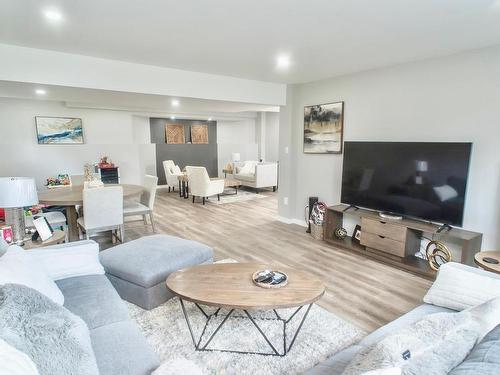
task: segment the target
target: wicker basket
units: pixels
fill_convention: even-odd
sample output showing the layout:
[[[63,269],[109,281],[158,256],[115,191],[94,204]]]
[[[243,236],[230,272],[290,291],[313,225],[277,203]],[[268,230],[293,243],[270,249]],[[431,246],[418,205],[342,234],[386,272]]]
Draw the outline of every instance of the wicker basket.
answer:
[[[324,240],[324,225],[320,225],[313,223],[311,223],[311,236],[317,240]]]

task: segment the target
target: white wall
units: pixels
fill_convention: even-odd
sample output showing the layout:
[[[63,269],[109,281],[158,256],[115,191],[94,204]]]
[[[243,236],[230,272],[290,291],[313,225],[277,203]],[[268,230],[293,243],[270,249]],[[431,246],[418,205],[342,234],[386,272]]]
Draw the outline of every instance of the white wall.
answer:
[[[141,183],[144,174],[154,172],[155,151],[149,140],[149,121],[145,122],[146,117],[134,116],[127,112],[103,110],[67,108],[61,103],[48,101],[0,98],[0,141],[2,156],[0,160],[0,176],[35,176],[38,186],[43,186],[47,177],[54,176],[59,173],[82,174],[84,164],[88,162],[97,162],[101,156],[108,155],[120,168],[122,183]],[[34,116],[65,116],[82,118],[85,144],[81,145],[37,145]]]
[[[282,84],[188,71],[86,56],[10,45],[0,44],[0,80],[12,81],[109,90],[218,100],[275,105],[285,104],[286,86]]]
[[[275,162],[279,160],[279,113],[267,112],[266,115],[266,129],[265,152],[265,160]]]
[[[218,166],[219,176],[223,177],[222,170],[230,160],[231,162],[232,153],[240,153],[241,157],[241,160],[256,160],[258,156],[258,145],[255,138],[255,118],[249,118],[236,121],[218,120],[217,123],[217,142]]]
[[[288,89],[287,106],[282,108],[280,127],[280,165],[281,174],[279,211],[281,216],[302,221],[303,208],[307,203],[307,196],[316,195],[329,204],[338,204],[340,199],[342,155],[307,155],[302,152],[303,122],[303,106],[313,104],[340,101],[345,101],[345,140],[434,141],[470,141],[474,142],[465,211],[464,228],[484,232],[483,249],[496,249],[500,246],[500,48],[496,47],[430,60],[371,71],[323,81],[293,86]],[[283,197],[289,197],[289,206],[283,204]],[[289,147],[290,155],[284,154],[285,147]]]

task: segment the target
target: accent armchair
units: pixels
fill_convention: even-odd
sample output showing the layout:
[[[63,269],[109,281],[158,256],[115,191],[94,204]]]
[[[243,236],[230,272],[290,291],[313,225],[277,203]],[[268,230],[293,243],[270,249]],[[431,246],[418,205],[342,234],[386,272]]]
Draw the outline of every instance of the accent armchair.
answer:
[[[223,179],[219,179],[211,180],[205,167],[197,167],[187,166],[186,168],[189,184],[190,191],[193,198],[193,204],[195,201],[195,197],[202,197],[203,206],[205,203],[205,199],[210,196],[217,195],[218,200],[220,200],[220,194],[222,194],[224,190],[224,186],[225,182]]]
[[[169,193],[171,190],[175,192],[175,187],[179,185],[179,183],[178,176],[182,175],[182,173],[180,169],[173,161],[174,160],[165,160],[167,161],[163,161],[163,165],[167,184]]]

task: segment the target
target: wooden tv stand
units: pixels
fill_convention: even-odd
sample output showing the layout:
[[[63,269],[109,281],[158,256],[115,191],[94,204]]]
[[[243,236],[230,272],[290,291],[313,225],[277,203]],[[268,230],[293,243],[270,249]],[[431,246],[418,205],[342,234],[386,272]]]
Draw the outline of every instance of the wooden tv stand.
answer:
[[[461,229],[455,228],[438,233],[439,225],[411,219],[393,220],[381,218],[377,212],[364,209],[349,208],[343,204],[327,207],[324,238],[328,243],[366,256],[379,261],[430,279],[435,279],[436,272],[429,266],[428,262],[415,256],[420,249],[420,242],[423,234],[435,240],[457,244],[461,247],[460,262],[474,267],[474,255],[481,250],[482,234]],[[350,236],[341,241],[334,236],[335,228],[343,226],[344,215],[350,215],[361,220],[361,232],[360,243],[353,241]]]

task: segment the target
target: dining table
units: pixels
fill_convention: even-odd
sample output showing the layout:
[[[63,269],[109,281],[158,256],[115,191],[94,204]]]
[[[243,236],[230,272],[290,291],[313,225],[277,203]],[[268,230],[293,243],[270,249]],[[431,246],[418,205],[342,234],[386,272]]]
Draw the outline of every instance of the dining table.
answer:
[[[42,190],[38,192],[39,203],[52,206],[64,206],[66,210],[66,215],[68,227],[68,235],[69,241],[75,241],[79,240],[79,234],[77,222],[78,215],[77,214],[76,206],[83,206],[83,185],[73,185],[75,186],[60,187]],[[124,199],[138,196],[143,193],[144,189],[143,186],[130,184],[105,184],[103,188],[111,186],[121,186],[123,189],[123,195]]]

